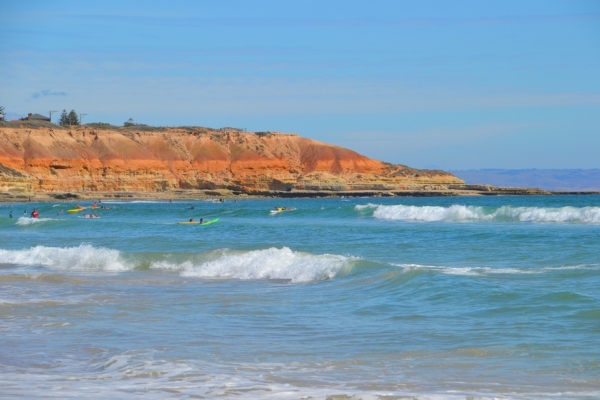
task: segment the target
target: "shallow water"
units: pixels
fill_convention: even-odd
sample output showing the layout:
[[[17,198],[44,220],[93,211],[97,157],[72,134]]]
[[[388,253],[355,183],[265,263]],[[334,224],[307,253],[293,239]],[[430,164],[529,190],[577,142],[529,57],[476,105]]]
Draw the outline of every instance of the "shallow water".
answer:
[[[94,220],[59,212],[73,206],[65,204],[1,204],[0,209],[0,391],[1,397],[116,398],[144,397],[323,398],[330,396],[383,399],[405,396],[424,398],[506,397],[511,398],[597,398],[600,392],[600,196],[543,196],[539,197],[474,197],[446,198],[249,200],[219,204],[202,201],[178,202],[103,202],[112,210],[100,210],[102,217]],[[177,225],[190,218],[221,219],[210,226]],[[40,209],[42,219],[17,218],[34,207]],[[273,215],[268,210],[279,205],[297,209]],[[15,219],[6,218],[12,209]]]

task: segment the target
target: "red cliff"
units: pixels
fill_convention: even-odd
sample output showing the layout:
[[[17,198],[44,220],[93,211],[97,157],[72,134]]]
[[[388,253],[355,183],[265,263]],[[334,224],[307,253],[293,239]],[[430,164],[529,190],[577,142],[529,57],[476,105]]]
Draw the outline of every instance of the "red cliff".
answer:
[[[82,127],[70,129],[56,128],[22,128],[0,128],[0,192],[40,192],[123,191],[152,192],[179,189],[228,189],[247,192],[259,191],[324,190],[344,191],[361,190],[442,190],[450,184],[463,184],[461,180],[446,172],[414,169],[373,160],[347,149],[300,137],[295,134],[273,133],[249,133],[237,131],[220,131],[203,128],[146,130],[127,128],[107,130]]]

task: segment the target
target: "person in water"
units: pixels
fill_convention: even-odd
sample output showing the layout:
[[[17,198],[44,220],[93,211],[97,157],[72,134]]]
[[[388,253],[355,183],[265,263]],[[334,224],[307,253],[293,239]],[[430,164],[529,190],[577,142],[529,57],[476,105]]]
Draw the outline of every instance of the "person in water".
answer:
[[[196,220],[195,222],[193,218],[192,218],[188,221],[191,223],[196,222]]]
[[[12,209],[9,213],[9,218],[13,218],[13,212]]]
[[[26,216],[28,215],[27,210],[24,210],[24,211],[23,215]]]
[[[83,207],[78,204],[76,204],[76,208],[79,209],[83,209]]]
[[[192,206],[188,209],[193,210],[195,209],[195,206]]]
[[[39,211],[38,213],[37,209],[36,210],[35,208],[31,214],[31,218],[38,218],[39,216]]]
[[[203,218],[201,218],[199,222],[201,225],[203,222]]]
[[[93,208],[97,208],[98,207],[96,202],[95,201],[92,207]]]

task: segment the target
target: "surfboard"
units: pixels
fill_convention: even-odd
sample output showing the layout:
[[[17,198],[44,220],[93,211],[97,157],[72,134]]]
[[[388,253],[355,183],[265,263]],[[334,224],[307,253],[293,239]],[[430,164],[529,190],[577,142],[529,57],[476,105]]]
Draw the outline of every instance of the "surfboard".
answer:
[[[218,218],[211,220],[200,223],[199,221],[189,222],[190,221],[184,222],[178,222],[178,224],[187,225],[208,225],[216,222],[220,219]]]
[[[72,209],[66,211],[69,213],[75,213],[83,211],[86,208],[81,208],[83,209]]]
[[[287,208],[277,207],[279,208],[270,211],[271,214],[275,214],[287,211],[292,211],[297,210],[293,207]]]

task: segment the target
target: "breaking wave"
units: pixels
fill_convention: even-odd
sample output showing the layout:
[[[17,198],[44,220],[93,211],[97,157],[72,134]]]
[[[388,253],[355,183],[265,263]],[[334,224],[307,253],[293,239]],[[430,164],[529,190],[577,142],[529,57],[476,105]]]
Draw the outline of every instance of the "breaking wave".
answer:
[[[19,217],[16,223],[18,225],[24,226],[43,222],[52,221],[56,219],[48,218],[37,218],[23,217]]]
[[[88,244],[83,244],[79,246],[62,248],[56,247],[36,246],[28,249],[18,250],[8,250],[0,249],[0,258],[4,264],[45,266],[52,269],[67,270],[93,270],[122,271],[134,268],[122,259],[120,252],[116,250],[103,248],[98,248]]]
[[[353,259],[342,256],[325,254],[317,255],[292,251],[287,246],[280,249],[274,248],[244,252],[224,251],[221,256],[213,260],[201,262],[186,261],[179,264],[174,264],[166,262],[154,262],[150,268],[157,269],[172,269],[181,270],[181,276],[209,278],[264,279],[278,279],[289,280],[295,283],[317,281],[331,279],[349,270],[349,262]]]
[[[169,255],[161,256],[157,261],[155,254],[150,260],[142,255],[123,254],[117,250],[98,247],[86,244],[75,247],[54,247],[38,246],[21,250],[0,250],[0,258],[3,264],[34,266],[41,266],[56,270],[91,271],[126,271],[136,269],[146,269],[178,271],[181,276],[204,278],[223,278],[249,280],[264,279],[281,279],[296,283],[317,281],[331,279],[350,270],[353,258],[330,254],[318,255],[293,251],[286,247],[280,249],[274,248],[251,251],[238,251],[222,250],[186,256],[178,262],[171,262]]]
[[[423,221],[427,222],[440,221],[466,222],[473,221],[512,221],[546,223],[575,223],[600,224],[600,207],[584,207],[580,208],[567,206],[558,208],[536,207],[519,207],[503,206],[495,209],[478,206],[453,205],[448,207],[434,206],[379,205],[369,204],[355,206],[356,211],[362,211],[373,209],[373,217],[388,220]]]

